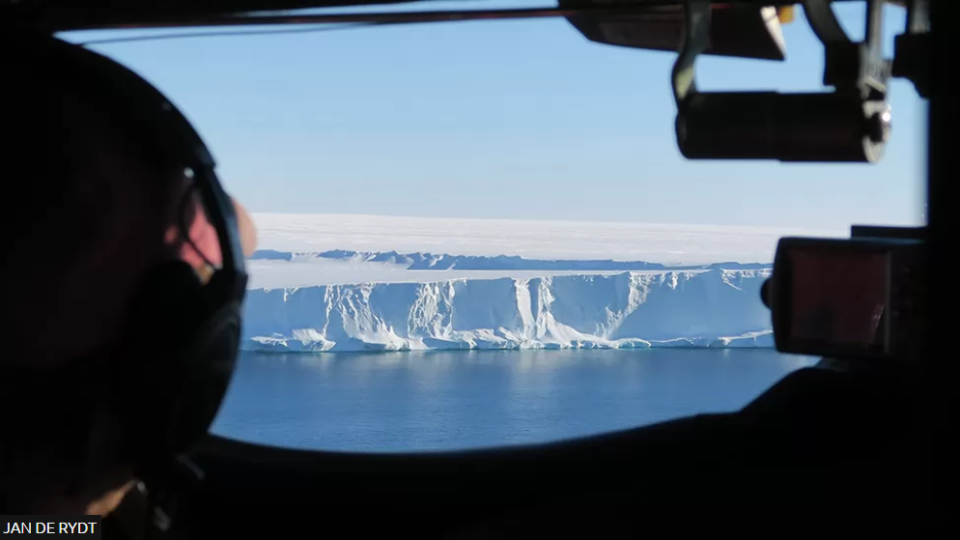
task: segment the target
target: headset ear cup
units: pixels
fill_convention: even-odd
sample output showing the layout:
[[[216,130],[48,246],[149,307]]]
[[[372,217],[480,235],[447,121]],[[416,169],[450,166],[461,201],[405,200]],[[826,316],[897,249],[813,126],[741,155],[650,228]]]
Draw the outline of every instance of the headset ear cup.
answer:
[[[155,268],[144,284],[131,316],[126,349],[130,353],[127,387],[121,407],[125,407],[130,444],[134,459],[151,465],[187,450],[206,435],[217,414],[232,377],[240,339],[240,305],[235,301],[226,303],[219,293],[220,274],[216,274],[206,286],[202,285],[192,267],[180,260]]]
[[[128,450],[134,461],[151,460],[175,450],[176,444],[172,414],[182,399],[182,384],[189,375],[195,360],[189,357],[190,345],[195,339],[197,327],[206,316],[206,305],[200,280],[193,268],[181,261],[173,261],[155,267],[145,280],[131,310],[125,334],[123,368],[121,377],[118,408],[123,416]]]
[[[199,327],[189,355],[196,360],[186,381],[187,386],[179,415],[175,420],[178,449],[185,450],[205,437],[217,416],[232,379],[239,347],[241,328],[240,306],[234,302],[219,304],[219,308],[212,312]]]

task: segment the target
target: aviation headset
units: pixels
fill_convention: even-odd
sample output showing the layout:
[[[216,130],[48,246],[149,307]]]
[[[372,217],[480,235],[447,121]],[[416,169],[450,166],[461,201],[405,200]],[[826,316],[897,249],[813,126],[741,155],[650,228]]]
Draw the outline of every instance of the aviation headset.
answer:
[[[43,396],[36,404],[18,407],[14,414],[20,422],[39,423],[38,430],[63,432],[61,443],[78,470],[67,474],[74,484],[85,482],[111,463],[133,463],[141,480],[157,477],[164,466],[204,437],[216,416],[231,379],[240,339],[241,311],[247,280],[244,257],[233,204],[222,188],[216,174],[214,160],[190,123],[155,87],[124,66],[100,54],[47,35],[19,30],[0,33],[0,46],[29,61],[35,61],[44,78],[96,102],[100,110],[112,113],[130,136],[140,137],[140,143],[159,149],[166,161],[179,165],[198,191],[207,219],[215,227],[223,262],[205,285],[187,262],[170,261],[153,268],[130,309],[121,339],[102,350],[58,368],[4,367],[0,373],[0,391],[24,395],[32,390]],[[0,476],[17,474],[16,451],[4,451],[4,445],[17,446],[8,430],[0,444]],[[107,363],[99,357],[122,358],[121,362]],[[103,421],[103,410],[111,420]]]

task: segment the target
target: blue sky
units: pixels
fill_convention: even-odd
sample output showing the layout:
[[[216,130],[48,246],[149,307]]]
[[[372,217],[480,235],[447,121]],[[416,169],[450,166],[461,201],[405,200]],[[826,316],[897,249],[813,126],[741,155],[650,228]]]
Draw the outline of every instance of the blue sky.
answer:
[[[675,55],[590,43],[563,19],[429,24],[282,35],[202,38],[97,45],[92,47],[128,65],[166,92],[193,122],[214,152],[225,186],[255,212],[367,214],[410,216],[580,220],[800,227],[835,229],[854,223],[922,224],[924,161],[925,106],[908,81],[894,81],[890,94],[895,130],[881,164],[806,165],[771,162],[690,162],[680,156],[673,134],[675,108],[668,79]],[[784,27],[789,60],[783,63],[707,57],[698,61],[698,79],[703,90],[744,89],[821,90],[822,50],[799,9],[797,19]],[[836,10],[852,35],[861,38],[863,7],[857,3]],[[903,26],[903,10],[888,8],[887,43]],[[511,2],[449,2],[435,7],[519,6]],[[100,32],[67,36],[76,42],[115,35]]]

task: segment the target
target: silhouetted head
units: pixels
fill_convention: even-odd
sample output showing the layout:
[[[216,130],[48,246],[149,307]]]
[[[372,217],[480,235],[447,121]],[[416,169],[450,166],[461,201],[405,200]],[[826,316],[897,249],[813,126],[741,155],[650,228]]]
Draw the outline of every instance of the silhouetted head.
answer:
[[[145,141],[123,115],[89,87],[52,77],[48,66],[8,46],[0,49],[5,81],[0,104],[6,136],[3,150],[4,184],[3,226],[6,273],[3,309],[3,367],[47,367],[54,373],[89,361],[105,365],[138,362],[137,355],[105,347],[120,339],[132,302],[149,271],[162,262],[179,259],[192,264],[202,282],[211,273],[207,263],[219,264],[221,256],[217,234],[207,219],[192,179],[185,175],[185,166]],[[43,436],[43,426],[23,426],[29,437],[5,429],[0,457],[0,475],[6,502],[21,504],[21,509],[47,513],[82,513],[90,502],[131,480],[128,464],[105,462],[93,481],[68,491],[61,477],[69,474],[71,450],[62,450],[63,436]],[[42,384],[30,388],[30,396],[8,387],[3,388],[4,417],[16,419],[19,411],[47,408],[65,414],[84,404],[65,402],[52,383],[47,391]],[[246,252],[253,249],[255,234],[248,215],[238,204],[238,217]]]

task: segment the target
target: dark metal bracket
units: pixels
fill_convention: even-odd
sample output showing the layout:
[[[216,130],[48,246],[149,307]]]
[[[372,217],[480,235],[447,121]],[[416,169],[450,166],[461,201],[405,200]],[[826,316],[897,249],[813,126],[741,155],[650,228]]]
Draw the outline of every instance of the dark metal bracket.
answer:
[[[930,0],[907,0],[907,19],[905,32],[895,37],[895,54],[892,69],[892,77],[908,79],[913,82],[918,94],[923,98],[929,98],[929,74],[932,67],[932,43],[930,33]]]
[[[710,0],[688,0],[686,4],[684,32],[684,43],[672,71],[672,79],[674,95],[679,109],[689,102],[690,97],[698,92],[695,77],[695,65],[697,57],[705,52],[708,47],[712,18],[712,8]]]
[[[859,43],[851,40],[841,26],[831,7],[831,0],[804,0],[803,5],[808,20],[814,32],[823,44],[825,53],[824,85],[835,87],[838,92],[858,92],[864,100],[884,100],[887,93],[887,85],[891,75],[892,62],[882,58],[882,32],[883,10],[886,0],[867,0],[867,10],[865,40]]]
[[[703,92],[698,89],[695,78],[695,60],[708,46],[711,21],[711,2],[707,0],[685,0],[685,39],[672,72],[672,86],[677,105],[676,136],[681,153],[688,159],[761,160],[771,159],[787,162],[875,162],[881,159],[891,128],[889,107],[886,102],[887,82],[891,75],[891,62],[884,60],[881,54],[882,9],[886,0],[868,0],[867,35],[863,43],[852,42],[838,22],[830,7],[831,0],[804,0],[804,6],[816,34],[824,44],[826,60],[823,82],[836,90],[830,93],[801,93],[783,94],[771,91]]]

